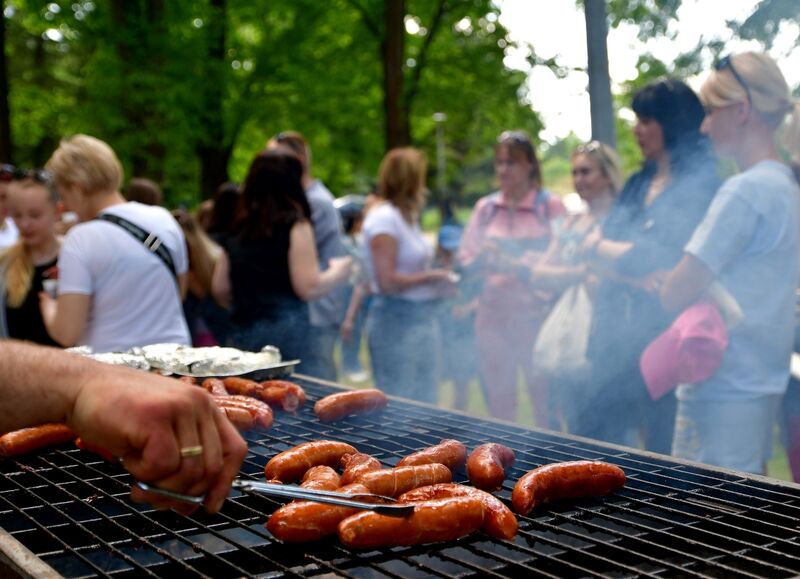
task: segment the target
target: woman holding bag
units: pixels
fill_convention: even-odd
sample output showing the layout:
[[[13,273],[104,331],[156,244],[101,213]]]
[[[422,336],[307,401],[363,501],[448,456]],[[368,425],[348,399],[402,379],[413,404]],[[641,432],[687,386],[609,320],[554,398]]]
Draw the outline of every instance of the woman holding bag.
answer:
[[[790,167],[783,162],[775,143],[775,133],[790,113],[794,122],[784,136],[792,159],[800,156],[800,105],[792,99],[788,86],[777,64],[767,54],[748,52],[720,59],[702,86],[700,95],[707,112],[701,130],[710,137],[719,154],[733,159],[742,172],[726,180],[715,197],[708,212],[685,247],[684,256],[666,278],[659,295],[666,310],[681,311],[701,297],[715,280],[724,286],[742,307],[743,320],[729,331],[727,349],[716,373],[705,381],[677,386],[678,409],[672,451],[676,457],[762,474],[772,449],[772,430],[780,398],[787,388],[793,339],[795,296],[798,274],[800,190]]]

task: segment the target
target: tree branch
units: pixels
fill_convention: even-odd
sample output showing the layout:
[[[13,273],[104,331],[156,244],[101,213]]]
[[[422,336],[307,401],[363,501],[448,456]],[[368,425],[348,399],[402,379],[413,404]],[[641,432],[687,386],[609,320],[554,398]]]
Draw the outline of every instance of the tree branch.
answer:
[[[404,103],[406,107],[410,107],[410,104],[418,92],[421,75],[426,63],[429,50],[430,47],[447,11],[447,0],[440,0],[432,22],[417,59],[417,64],[407,86],[408,87],[404,96]]]
[[[379,42],[383,42],[383,36],[378,22],[373,19],[365,7],[357,0],[345,0],[345,2],[357,11],[361,16],[367,29],[368,29]]]

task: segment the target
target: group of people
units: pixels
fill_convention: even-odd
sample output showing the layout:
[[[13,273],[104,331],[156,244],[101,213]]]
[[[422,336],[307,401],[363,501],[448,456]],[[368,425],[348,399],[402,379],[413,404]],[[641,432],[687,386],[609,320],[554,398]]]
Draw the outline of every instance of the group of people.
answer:
[[[776,63],[763,53],[745,53],[720,59],[697,95],[679,79],[660,79],[634,96],[635,134],[645,162],[624,184],[616,151],[595,140],[576,149],[571,158],[574,183],[585,209],[575,214],[544,188],[536,150],[525,132],[505,131],[494,146],[494,164],[500,190],[477,201],[460,240],[444,234],[438,257],[419,226],[426,200],[426,159],[417,148],[389,150],[380,165],[376,193],[361,227],[363,277],[353,298],[370,295],[365,327],[375,385],[386,392],[435,404],[438,400],[438,363],[442,331],[457,319],[474,319],[472,348],[461,359],[466,365],[474,358],[491,415],[511,421],[518,417],[520,376],[533,404],[537,425],[756,473],[763,472],[770,453],[774,417],[788,383],[800,249],[800,190],[791,164],[800,165],[800,112]],[[330,192],[311,173],[311,150],[298,132],[276,134],[253,159],[242,186],[221,188],[216,203],[196,217],[179,212],[125,198],[121,164],[108,144],[83,134],[64,139],[42,171],[1,166],[0,203],[8,203],[10,217],[0,224],[0,239],[9,246],[0,258],[0,332],[7,337],[60,346],[86,345],[101,353],[152,343],[198,341],[194,316],[214,327],[215,311],[224,322],[213,338],[250,351],[272,343],[288,358],[300,358],[304,373],[334,380],[333,348],[341,331],[350,336],[355,308],[345,302],[354,266]],[[166,488],[198,494],[210,489],[208,505],[217,509],[243,455],[242,443],[199,390],[190,397],[155,377],[139,377],[9,341],[1,350],[3,400],[25,384],[32,390],[61,379],[64,391],[14,416],[1,412],[3,429],[54,419],[65,420],[89,440],[107,436],[132,473]],[[733,321],[724,314],[723,356],[710,373],[682,367],[665,395],[653,400],[642,354],[669,331],[676,340],[675,364],[693,364],[693,340],[673,327],[699,301],[726,314],[725,305],[712,299],[722,291],[741,314]],[[545,373],[533,354],[541,328],[559,297],[576,284],[584,285],[592,307],[582,373]],[[111,412],[109,404],[129,402],[132,389],[120,386],[127,380],[143,383],[135,413]],[[732,158],[740,172],[722,181],[718,157]],[[784,132],[788,163],[780,155],[775,136],[789,114],[793,120]],[[103,378],[118,386],[113,397],[91,395]],[[195,464],[178,451],[200,445],[207,451]],[[144,424],[165,436],[159,443],[145,433]],[[78,217],[77,225],[60,219],[65,208]],[[187,293],[196,301],[187,324]],[[37,377],[14,380],[33,368]],[[177,408],[189,418],[175,422]]]

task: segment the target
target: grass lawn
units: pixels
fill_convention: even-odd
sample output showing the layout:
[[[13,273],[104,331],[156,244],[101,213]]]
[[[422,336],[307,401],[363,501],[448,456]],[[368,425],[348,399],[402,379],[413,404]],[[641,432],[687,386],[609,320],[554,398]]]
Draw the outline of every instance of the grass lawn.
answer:
[[[773,456],[768,465],[768,476],[785,481],[792,481],[786,453],[780,442],[778,430],[776,425]],[[466,412],[472,415],[480,417],[490,417],[478,380],[473,380],[469,386]],[[526,389],[520,384],[517,422],[522,426],[534,426],[533,408]],[[453,408],[454,394],[454,386],[452,381],[445,381],[440,384],[438,402],[442,408]],[[346,376],[341,376],[339,382],[361,388],[369,388],[374,387],[371,381],[358,383],[348,382]],[[366,347],[362,347],[360,356],[363,368],[369,368],[368,353]],[[337,360],[339,355],[337,351]]]

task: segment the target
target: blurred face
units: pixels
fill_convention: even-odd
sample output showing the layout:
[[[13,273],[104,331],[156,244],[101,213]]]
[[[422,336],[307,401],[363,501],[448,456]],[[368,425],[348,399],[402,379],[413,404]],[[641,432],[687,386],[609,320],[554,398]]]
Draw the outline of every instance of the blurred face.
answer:
[[[637,121],[634,127],[634,134],[636,138],[640,149],[644,157],[649,160],[657,158],[663,154],[666,150],[664,140],[663,130],[660,124],[654,118],[648,117],[637,117]]]
[[[717,108],[706,107],[706,114],[700,128],[701,132],[710,138],[714,145],[715,150],[722,156],[729,156],[733,154],[735,146],[739,139],[739,132],[737,129],[742,113],[743,104],[739,103]]]
[[[513,192],[527,190],[530,186],[530,176],[533,165],[525,156],[517,152],[512,152],[508,146],[499,146],[495,155],[495,170],[500,188],[503,192]]]
[[[603,172],[598,162],[591,155],[583,153],[578,153],[572,157],[572,172],[573,182],[576,192],[587,202],[607,192],[611,189],[611,184],[609,179]]]
[[[87,201],[87,198],[79,187],[73,184],[57,184],[58,193],[66,210],[76,213],[81,222],[89,221],[95,217]]]
[[[14,183],[10,188],[9,201],[9,212],[19,231],[20,237],[25,245],[31,247],[42,246],[51,241],[54,235],[55,224],[58,219],[58,211],[56,205],[51,199],[50,193],[43,184]]]

